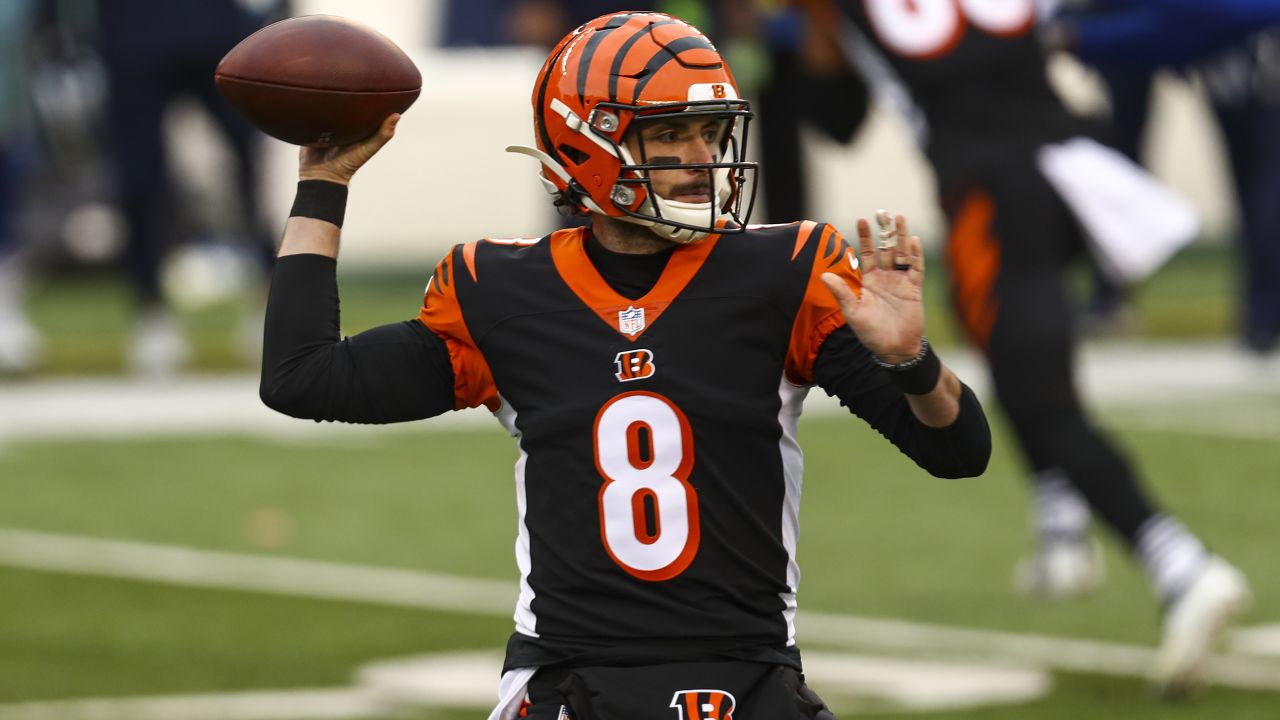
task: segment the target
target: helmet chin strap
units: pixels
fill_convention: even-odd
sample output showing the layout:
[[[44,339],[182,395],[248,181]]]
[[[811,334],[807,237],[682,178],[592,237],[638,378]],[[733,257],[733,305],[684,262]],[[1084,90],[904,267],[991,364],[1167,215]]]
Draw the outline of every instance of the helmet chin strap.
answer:
[[[700,241],[714,231],[677,227],[663,222],[667,220],[689,225],[700,225],[712,219],[712,227],[727,215],[720,209],[727,202],[731,193],[728,168],[717,168],[712,171],[712,186],[716,197],[711,201],[699,203],[684,202],[663,198],[650,188],[645,201],[638,210],[654,217],[638,217],[631,215],[624,215],[618,219],[647,227],[660,237],[673,242],[684,244]],[[624,164],[635,165],[634,161],[627,147],[620,147]]]

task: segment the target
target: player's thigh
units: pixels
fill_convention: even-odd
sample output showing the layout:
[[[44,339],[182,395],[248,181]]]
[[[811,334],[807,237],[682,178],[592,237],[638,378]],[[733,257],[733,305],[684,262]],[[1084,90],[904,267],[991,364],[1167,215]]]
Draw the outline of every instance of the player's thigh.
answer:
[[[792,668],[744,662],[711,662],[707,663],[673,663],[632,667],[594,667],[539,672],[528,685],[529,704],[524,715],[529,720],[750,720],[834,720],[834,716],[819,697],[804,684],[803,676]]]
[[[986,176],[954,187],[947,194],[946,207],[950,228],[946,254],[956,314],[971,341],[990,356],[999,334],[1029,336],[1043,331],[1043,337],[1030,343],[1041,351],[1070,345],[1070,310],[1066,288],[1066,273],[1071,260],[1082,249],[1078,226],[1069,210],[1035,168],[1012,163]]]

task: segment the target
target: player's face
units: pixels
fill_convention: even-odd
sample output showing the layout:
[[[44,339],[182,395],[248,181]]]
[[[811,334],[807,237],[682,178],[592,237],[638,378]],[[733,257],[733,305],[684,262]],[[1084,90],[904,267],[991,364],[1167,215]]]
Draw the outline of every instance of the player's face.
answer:
[[[629,133],[627,141],[629,150],[636,161],[651,165],[708,163],[718,161],[721,151],[721,144],[729,125],[729,120],[704,116],[686,118],[665,118],[638,121],[635,130]],[[704,203],[712,201],[711,171],[706,169],[649,170],[650,185],[658,195],[668,200],[693,203]]]

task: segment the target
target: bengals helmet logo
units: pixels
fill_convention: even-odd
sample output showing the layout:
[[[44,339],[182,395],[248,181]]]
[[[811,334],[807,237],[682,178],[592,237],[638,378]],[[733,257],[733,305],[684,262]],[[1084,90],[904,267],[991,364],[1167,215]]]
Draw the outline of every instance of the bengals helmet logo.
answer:
[[[615,358],[616,378],[621,382],[625,382],[648,378],[654,375],[656,367],[653,361],[654,356],[651,350],[645,349],[618,352]]]
[[[718,99],[725,99],[727,95],[724,85],[719,83],[717,83],[712,85],[713,98]]]
[[[727,691],[708,689],[676,691],[669,706],[677,710],[677,720],[731,720],[736,704],[734,696]]]

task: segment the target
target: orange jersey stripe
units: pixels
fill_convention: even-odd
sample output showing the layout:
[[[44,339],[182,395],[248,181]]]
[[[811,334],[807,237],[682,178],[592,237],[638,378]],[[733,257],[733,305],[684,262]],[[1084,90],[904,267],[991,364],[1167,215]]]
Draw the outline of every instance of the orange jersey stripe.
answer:
[[[861,292],[861,278],[856,253],[832,226],[825,225],[817,240],[818,245],[803,299],[794,321],[785,362],[785,371],[788,380],[796,384],[807,384],[812,382],[813,365],[820,347],[829,334],[845,323],[839,304],[821,280],[821,275],[830,272],[842,278],[857,293]],[[797,241],[802,248],[801,235],[807,240],[812,237],[812,228],[801,224]]]
[[[630,300],[617,293],[601,276],[587,255],[584,247],[586,228],[575,228],[554,232],[549,240],[553,262],[562,278],[579,299],[608,325],[630,340],[638,340],[656,321],[692,279],[716,245],[719,235],[712,235],[695,243],[677,247],[654,287],[641,298]],[[634,334],[623,333],[620,327],[619,313],[630,308],[644,309],[645,326]]]
[[[464,262],[471,276],[473,281],[478,281],[478,278],[475,265],[475,254],[478,243],[474,241],[463,246],[463,256]]]
[[[810,235],[817,225],[814,221],[801,221],[799,232],[798,232],[792,256],[792,261],[796,258],[808,240]]]
[[[1001,261],[1000,243],[993,231],[995,204],[990,195],[983,191],[974,191],[967,196],[954,218],[948,248],[948,258],[955,286],[957,311],[963,326],[972,341],[984,352],[988,349],[992,329],[998,309],[994,288],[999,272]]]
[[[456,270],[453,266],[455,249],[439,263],[428,285],[419,318],[422,323],[445,341],[454,373],[456,410],[483,405],[495,413],[501,405],[491,371],[484,357],[475,344],[467,327],[456,293]]]

